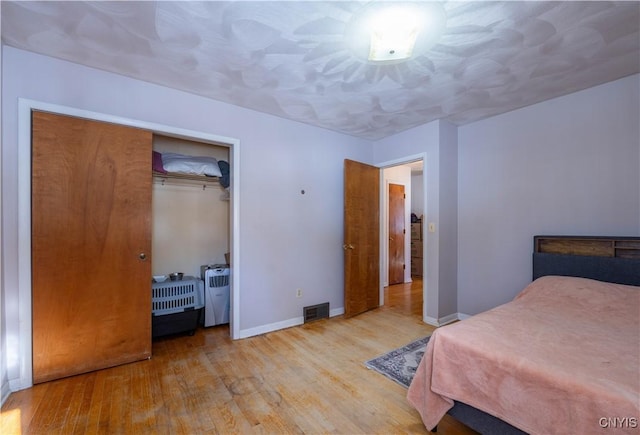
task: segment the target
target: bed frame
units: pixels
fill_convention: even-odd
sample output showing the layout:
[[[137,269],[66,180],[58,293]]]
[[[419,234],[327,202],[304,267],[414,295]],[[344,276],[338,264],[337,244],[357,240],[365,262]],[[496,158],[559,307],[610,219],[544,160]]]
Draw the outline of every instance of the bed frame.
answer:
[[[533,263],[533,280],[543,276],[552,275],[582,277],[620,284],[640,286],[640,237],[606,237],[584,236],[534,236]],[[500,435],[521,435],[526,433],[500,419],[461,402],[456,401],[448,414],[469,427],[481,433]]]

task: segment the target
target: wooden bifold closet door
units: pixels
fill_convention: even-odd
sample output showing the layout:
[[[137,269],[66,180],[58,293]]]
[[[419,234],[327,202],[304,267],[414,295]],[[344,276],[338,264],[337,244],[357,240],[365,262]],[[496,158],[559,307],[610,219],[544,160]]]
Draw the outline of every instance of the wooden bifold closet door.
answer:
[[[32,113],[32,291],[33,382],[38,383],[148,358],[151,354],[151,164],[152,132],[106,123],[36,111]]]

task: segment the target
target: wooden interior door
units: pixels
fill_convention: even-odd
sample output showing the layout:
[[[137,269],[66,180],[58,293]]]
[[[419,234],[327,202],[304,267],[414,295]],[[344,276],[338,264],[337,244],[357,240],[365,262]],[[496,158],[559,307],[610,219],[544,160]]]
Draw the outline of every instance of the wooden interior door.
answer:
[[[147,358],[151,355],[151,177],[152,134],[148,131],[106,123],[36,111],[32,113],[32,285],[33,381],[38,383]]]
[[[389,285],[404,283],[405,259],[405,235],[406,231],[405,224],[405,186],[396,184],[389,184],[388,195],[388,233],[389,237],[388,246],[388,277]]]
[[[380,172],[379,168],[349,160],[345,160],[345,226],[344,241],[345,295],[345,317],[350,317],[379,306],[379,239],[380,229],[379,212]]]

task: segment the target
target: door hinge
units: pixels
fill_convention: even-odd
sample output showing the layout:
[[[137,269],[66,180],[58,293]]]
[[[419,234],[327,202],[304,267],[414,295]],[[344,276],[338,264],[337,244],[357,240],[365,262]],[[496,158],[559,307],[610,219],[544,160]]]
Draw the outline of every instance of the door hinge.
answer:
[[[403,229],[403,234],[406,234],[406,229]]]
[[[406,264],[403,264],[403,270],[407,269],[406,268]]]
[[[403,194],[403,199],[406,199],[406,194]]]

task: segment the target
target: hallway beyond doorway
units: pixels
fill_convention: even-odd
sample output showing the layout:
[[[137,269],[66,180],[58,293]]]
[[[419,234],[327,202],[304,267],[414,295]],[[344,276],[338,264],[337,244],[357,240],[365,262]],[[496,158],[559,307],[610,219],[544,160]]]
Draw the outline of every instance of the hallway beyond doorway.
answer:
[[[421,277],[413,277],[411,283],[405,283],[393,285],[384,288],[384,306],[407,315],[414,315],[422,318],[423,302],[423,281]]]

